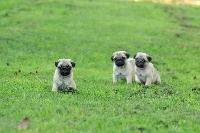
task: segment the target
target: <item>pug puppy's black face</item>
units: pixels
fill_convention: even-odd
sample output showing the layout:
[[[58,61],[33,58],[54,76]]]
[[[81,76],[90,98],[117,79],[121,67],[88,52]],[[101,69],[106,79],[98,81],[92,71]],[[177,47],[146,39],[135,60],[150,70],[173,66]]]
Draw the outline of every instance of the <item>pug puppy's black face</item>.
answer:
[[[71,73],[71,69],[72,67],[68,65],[61,65],[57,68],[59,69],[59,73],[63,76],[66,76],[70,74]]]
[[[151,62],[152,58],[149,56],[143,53],[137,53],[135,56],[134,54],[135,64],[138,68],[144,68],[149,64],[147,63]]]
[[[136,66],[140,68],[144,68],[145,66],[146,60],[141,58],[135,58],[135,62]]]
[[[63,59],[58,60],[56,63],[55,61],[55,66],[56,66],[59,72],[62,76],[67,76],[72,73],[71,72],[72,67],[75,67],[75,63],[69,60]]]
[[[124,51],[117,51],[119,52],[115,52],[111,58],[111,60],[115,62],[116,66],[121,67],[125,66],[127,58],[129,58],[130,55]]]
[[[127,58],[123,57],[118,57],[120,58],[115,58],[114,60],[116,65],[120,67],[125,65],[125,59]]]

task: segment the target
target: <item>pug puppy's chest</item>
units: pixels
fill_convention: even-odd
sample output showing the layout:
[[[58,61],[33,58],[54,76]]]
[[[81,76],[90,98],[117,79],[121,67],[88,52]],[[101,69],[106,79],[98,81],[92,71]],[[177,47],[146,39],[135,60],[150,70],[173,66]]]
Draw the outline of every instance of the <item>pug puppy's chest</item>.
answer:
[[[147,79],[147,74],[148,76],[147,71],[145,71],[138,69],[136,72],[137,75],[142,82],[145,83]]]
[[[123,69],[119,69],[115,71],[115,75],[119,78],[124,79],[126,79],[126,75],[127,75],[126,71]]]
[[[60,77],[58,81],[56,82],[59,84],[58,88],[62,90],[63,89],[69,88],[70,86],[70,81],[66,79],[69,77]]]

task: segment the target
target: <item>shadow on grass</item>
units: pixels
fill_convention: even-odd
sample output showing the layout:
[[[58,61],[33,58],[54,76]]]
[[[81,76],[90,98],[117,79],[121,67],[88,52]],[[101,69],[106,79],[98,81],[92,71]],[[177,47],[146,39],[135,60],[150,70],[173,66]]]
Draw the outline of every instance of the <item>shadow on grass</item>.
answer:
[[[65,89],[61,89],[57,92],[64,94],[70,94],[68,93],[73,94],[78,94],[78,91],[73,89],[74,88],[67,88]]]
[[[170,96],[176,94],[176,90],[175,92],[176,89],[171,85],[164,82],[160,85],[157,85],[153,84],[150,86],[141,85],[141,88],[138,90],[133,91],[130,95],[130,97],[134,96],[142,98],[147,97],[155,98],[164,97]]]
[[[192,92],[195,94],[200,94],[200,87],[194,87],[193,89],[192,87]]]

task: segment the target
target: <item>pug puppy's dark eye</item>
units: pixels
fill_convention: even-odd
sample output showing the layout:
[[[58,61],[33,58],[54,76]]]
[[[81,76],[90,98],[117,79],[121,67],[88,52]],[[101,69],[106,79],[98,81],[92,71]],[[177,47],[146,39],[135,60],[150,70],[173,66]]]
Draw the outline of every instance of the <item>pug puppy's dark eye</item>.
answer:
[[[146,62],[143,58],[142,62]]]
[[[57,68],[61,68],[60,69],[64,67],[61,65]]]
[[[124,57],[122,57],[122,59],[127,59]]]

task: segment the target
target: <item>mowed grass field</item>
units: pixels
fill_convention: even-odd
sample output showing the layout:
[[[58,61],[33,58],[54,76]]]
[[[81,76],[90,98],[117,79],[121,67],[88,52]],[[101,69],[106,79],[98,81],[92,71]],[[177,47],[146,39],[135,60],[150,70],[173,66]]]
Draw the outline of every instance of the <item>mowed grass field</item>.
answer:
[[[0,2],[0,112],[0,133],[15,132],[31,132],[35,133],[40,132],[83,132],[92,133],[141,132],[145,133],[154,132],[175,132],[196,133],[200,131],[200,14],[200,7],[167,5],[148,3],[139,3],[123,0],[71,0],[67,1],[63,0],[37,0],[33,1],[29,0],[8,0]],[[127,85],[125,81],[120,80],[117,84],[112,84],[112,70],[113,64],[110,58],[114,52],[121,50],[126,50],[132,56],[138,52],[144,52],[148,54],[153,58],[152,62],[161,74],[162,85],[157,85],[153,84],[149,87],[135,83]],[[55,69],[54,62],[61,58],[70,58],[77,64],[73,70],[74,78],[79,93],[51,93],[53,76]],[[27,116],[29,120],[28,128],[22,130],[18,129],[18,123],[22,121]]]

